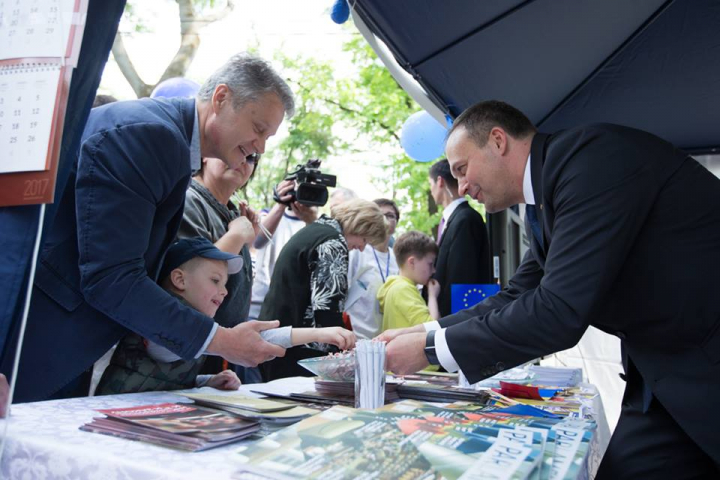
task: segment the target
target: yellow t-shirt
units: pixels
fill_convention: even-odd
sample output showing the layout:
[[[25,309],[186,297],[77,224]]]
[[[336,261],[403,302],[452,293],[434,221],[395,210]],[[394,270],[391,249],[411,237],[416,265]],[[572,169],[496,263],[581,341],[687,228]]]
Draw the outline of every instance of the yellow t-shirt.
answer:
[[[378,291],[377,297],[380,305],[380,310],[383,315],[382,332],[389,329],[410,327],[427,322],[434,321],[426,304],[416,286],[410,279],[402,276],[389,276],[385,284]]]

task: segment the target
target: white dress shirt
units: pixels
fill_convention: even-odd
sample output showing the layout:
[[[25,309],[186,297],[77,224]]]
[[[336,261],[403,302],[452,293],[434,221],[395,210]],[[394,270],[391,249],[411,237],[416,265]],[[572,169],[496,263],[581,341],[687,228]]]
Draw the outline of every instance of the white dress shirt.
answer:
[[[422,324],[427,332],[437,330],[435,337],[435,350],[441,366],[448,372],[455,372],[459,370],[459,366],[449,349],[445,335],[447,328],[441,328],[438,321],[433,321]],[[523,194],[526,204],[535,205],[535,200],[531,177],[531,156],[528,155],[523,178]]]

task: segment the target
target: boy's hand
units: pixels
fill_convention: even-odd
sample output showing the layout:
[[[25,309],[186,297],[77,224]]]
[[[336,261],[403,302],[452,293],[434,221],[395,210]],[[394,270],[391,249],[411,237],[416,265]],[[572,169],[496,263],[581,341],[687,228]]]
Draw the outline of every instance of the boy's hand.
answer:
[[[383,332],[373,339],[379,341],[390,342],[399,336],[411,333],[421,332],[425,332],[425,329],[423,325],[417,325],[412,327],[393,329],[389,329]]]
[[[427,286],[428,286],[428,294],[432,297],[436,298],[439,296],[441,288],[439,282],[435,279],[430,279]]]
[[[237,390],[241,384],[240,380],[234,371],[229,370],[225,370],[217,374],[212,376],[208,381],[205,386],[207,386],[222,390]]]
[[[331,344],[336,346],[342,350],[347,350],[352,349],[355,345],[356,338],[354,333],[351,331],[341,327],[328,327],[324,328],[316,328],[317,342]]]

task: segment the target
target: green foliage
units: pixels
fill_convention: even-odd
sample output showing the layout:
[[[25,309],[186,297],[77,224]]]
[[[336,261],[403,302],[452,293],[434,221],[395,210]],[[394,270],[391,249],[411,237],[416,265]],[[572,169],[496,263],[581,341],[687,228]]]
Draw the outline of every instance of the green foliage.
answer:
[[[292,58],[278,53],[275,59],[282,64],[282,72],[296,95],[296,115],[287,122],[289,135],[263,157],[255,177],[242,195],[255,207],[271,206],[272,202],[272,187],[297,165],[311,158],[325,158],[350,153],[355,150],[354,144],[336,132],[357,132],[369,148],[391,145],[396,153],[390,155],[386,160],[381,178],[374,179],[378,187],[387,188],[388,184],[392,186],[392,196],[401,208],[400,230],[418,230],[428,233],[437,225],[440,215],[429,194],[428,172],[430,164],[417,163],[403,153],[399,143],[399,137],[402,126],[408,116],[419,110],[419,106],[402,90],[362,37],[358,36],[345,45],[345,50],[351,53],[358,72],[356,77],[348,79],[336,79],[332,68],[328,63],[312,58]],[[323,170],[333,174],[333,165],[326,165]]]

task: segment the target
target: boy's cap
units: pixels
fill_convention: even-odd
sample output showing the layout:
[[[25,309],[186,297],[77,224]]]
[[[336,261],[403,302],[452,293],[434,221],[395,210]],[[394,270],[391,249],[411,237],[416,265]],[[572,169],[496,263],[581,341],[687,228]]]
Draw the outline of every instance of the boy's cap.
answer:
[[[205,238],[201,237],[194,237],[179,240],[171,245],[166,253],[160,275],[160,279],[166,278],[172,271],[193,258],[199,257],[216,260],[223,260],[227,262],[228,268],[228,274],[234,274],[239,272],[243,266],[243,260],[242,256],[228,253],[221,251],[211,242]]]

